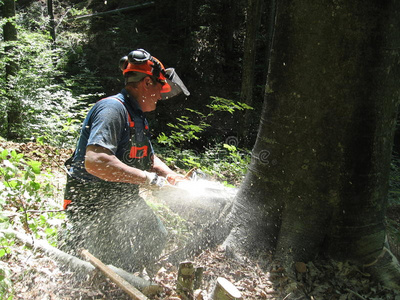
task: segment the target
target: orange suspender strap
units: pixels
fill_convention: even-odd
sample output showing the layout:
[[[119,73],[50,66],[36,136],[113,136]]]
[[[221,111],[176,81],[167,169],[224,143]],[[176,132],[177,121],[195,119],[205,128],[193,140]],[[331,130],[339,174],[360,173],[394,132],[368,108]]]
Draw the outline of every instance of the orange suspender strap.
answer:
[[[132,129],[133,128],[135,124],[134,125],[134,121],[133,121],[129,112],[127,108],[126,107],[128,117],[129,125]],[[119,99],[115,97],[107,97],[105,98],[99,100],[99,101],[110,98],[113,99],[117,100],[118,101],[125,106],[125,104]]]
[[[133,158],[140,159],[148,156],[148,146],[146,145],[141,147],[133,146],[132,146],[130,151],[129,158]],[[126,108],[128,116],[129,124],[130,128],[134,128],[135,125],[133,119],[132,121],[131,116],[127,108]],[[120,101],[125,107],[125,104],[119,99],[115,97],[107,97],[113,99]],[[148,130],[148,125],[145,125],[145,129]],[[106,99],[108,98],[103,98]]]

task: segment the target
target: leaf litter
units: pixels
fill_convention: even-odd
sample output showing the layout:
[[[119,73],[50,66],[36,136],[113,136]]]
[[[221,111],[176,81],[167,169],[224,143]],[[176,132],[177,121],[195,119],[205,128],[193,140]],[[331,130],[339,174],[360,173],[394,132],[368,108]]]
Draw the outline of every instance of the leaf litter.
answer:
[[[308,263],[306,272],[287,271],[278,265],[271,265],[262,268],[259,263],[247,258],[242,262],[227,258],[222,247],[205,250],[193,260],[194,265],[204,267],[203,280],[200,290],[195,291],[195,295],[193,299],[202,300],[212,299],[210,295],[218,277],[224,277],[235,285],[242,294],[243,299],[330,299],[334,300],[357,299],[400,299],[399,291],[389,290],[382,286],[373,282],[367,274],[363,273],[355,266],[345,263],[329,261],[314,263]],[[39,252],[27,249],[18,248],[8,261],[15,292],[14,299],[122,299],[131,299],[108,279],[99,274],[78,280],[73,273],[66,270],[55,261]],[[180,299],[176,293],[177,267],[165,261],[154,278],[154,282],[161,286],[164,291],[159,295],[148,298],[152,299]]]

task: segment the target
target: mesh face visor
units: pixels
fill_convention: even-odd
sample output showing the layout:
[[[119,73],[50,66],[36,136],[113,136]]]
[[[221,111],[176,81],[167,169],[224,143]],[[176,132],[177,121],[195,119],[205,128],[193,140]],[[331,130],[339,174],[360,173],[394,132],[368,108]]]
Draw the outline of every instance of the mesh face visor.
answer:
[[[166,92],[161,91],[161,95],[163,100],[165,100],[176,96],[182,93],[187,96],[191,95],[190,94],[190,93],[180,78],[176,73],[174,68],[167,68],[166,70],[165,68],[166,80],[167,83],[170,87],[170,91]]]

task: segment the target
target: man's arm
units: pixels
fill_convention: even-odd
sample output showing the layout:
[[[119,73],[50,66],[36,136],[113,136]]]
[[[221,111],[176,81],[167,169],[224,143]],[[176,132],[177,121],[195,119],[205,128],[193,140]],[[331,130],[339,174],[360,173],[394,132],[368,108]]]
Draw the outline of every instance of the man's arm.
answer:
[[[151,180],[151,174],[136,168],[127,165],[121,161],[107,149],[100,146],[91,145],[86,148],[85,163],[85,169],[91,174],[105,181],[118,182],[124,182],[134,184],[144,184]],[[176,184],[177,180],[181,179],[183,175],[179,175],[173,171],[164,163],[160,159],[154,155],[153,158],[153,167],[151,171],[156,173],[160,176],[166,177],[171,184]]]
[[[107,181],[118,182],[124,182],[134,184],[144,184],[146,181],[146,177],[145,172],[139,169],[131,167],[127,165],[121,161],[107,149],[101,146],[89,145],[86,150],[85,163],[85,167],[88,172],[93,175],[99,178]]]
[[[173,171],[163,162],[154,154],[153,157],[153,166],[151,171],[156,173],[160,176],[167,177],[167,175],[175,175],[177,174]]]
[[[153,157],[153,167],[151,171],[156,173],[161,176],[165,177],[169,183],[169,184],[174,185],[175,185],[180,182],[185,180],[184,176],[177,173],[173,171],[163,162],[155,155]]]

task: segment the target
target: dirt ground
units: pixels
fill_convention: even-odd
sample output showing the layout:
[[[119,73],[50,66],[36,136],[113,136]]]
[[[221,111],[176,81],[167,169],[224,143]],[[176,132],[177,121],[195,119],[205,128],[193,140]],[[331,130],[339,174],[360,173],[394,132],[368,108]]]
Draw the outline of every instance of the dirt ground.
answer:
[[[212,299],[212,292],[218,277],[223,277],[235,285],[242,295],[242,299],[330,299],[334,300],[355,299],[391,299],[400,300],[400,292],[387,289],[371,280],[371,276],[354,266],[344,263],[329,261],[308,264],[298,263],[293,270],[286,270],[277,265],[267,262],[259,262],[246,258],[239,262],[235,259],[229,258],[221,246],[214,249],[206,249],[193,260],[193,265],[204,268],[202,284],[199,289],[194,292],[193,299]],[[97,272],[84,278],[79,278],[72,272],[38,250],[31,249],[16,241],[11,254],[1,259],[0,270],[5,263],[10,271],[5,277],[13,282],[13,299],[130,299],[125,293],[108,279]],[[24,153],[33,159],[43,161],[43,168],[51,168],[56,175],[55,180],[61,191],[63,185],[64,175],[62,169],[62,164],[71,154],[72,150],[60,150],[49,146],[37,145],[32,143],[22,144],[4,142],[0,142],[0,148],[14,149],[18,152]],[[162,293],[148,298],[153,299],[180,299],[176,293],[177,265],[170,264],[167,258],[161,262],[160,271],[151,279],[162,288]],[[400,217],[400,209],[389,210],[389,215],[395,219]]]

